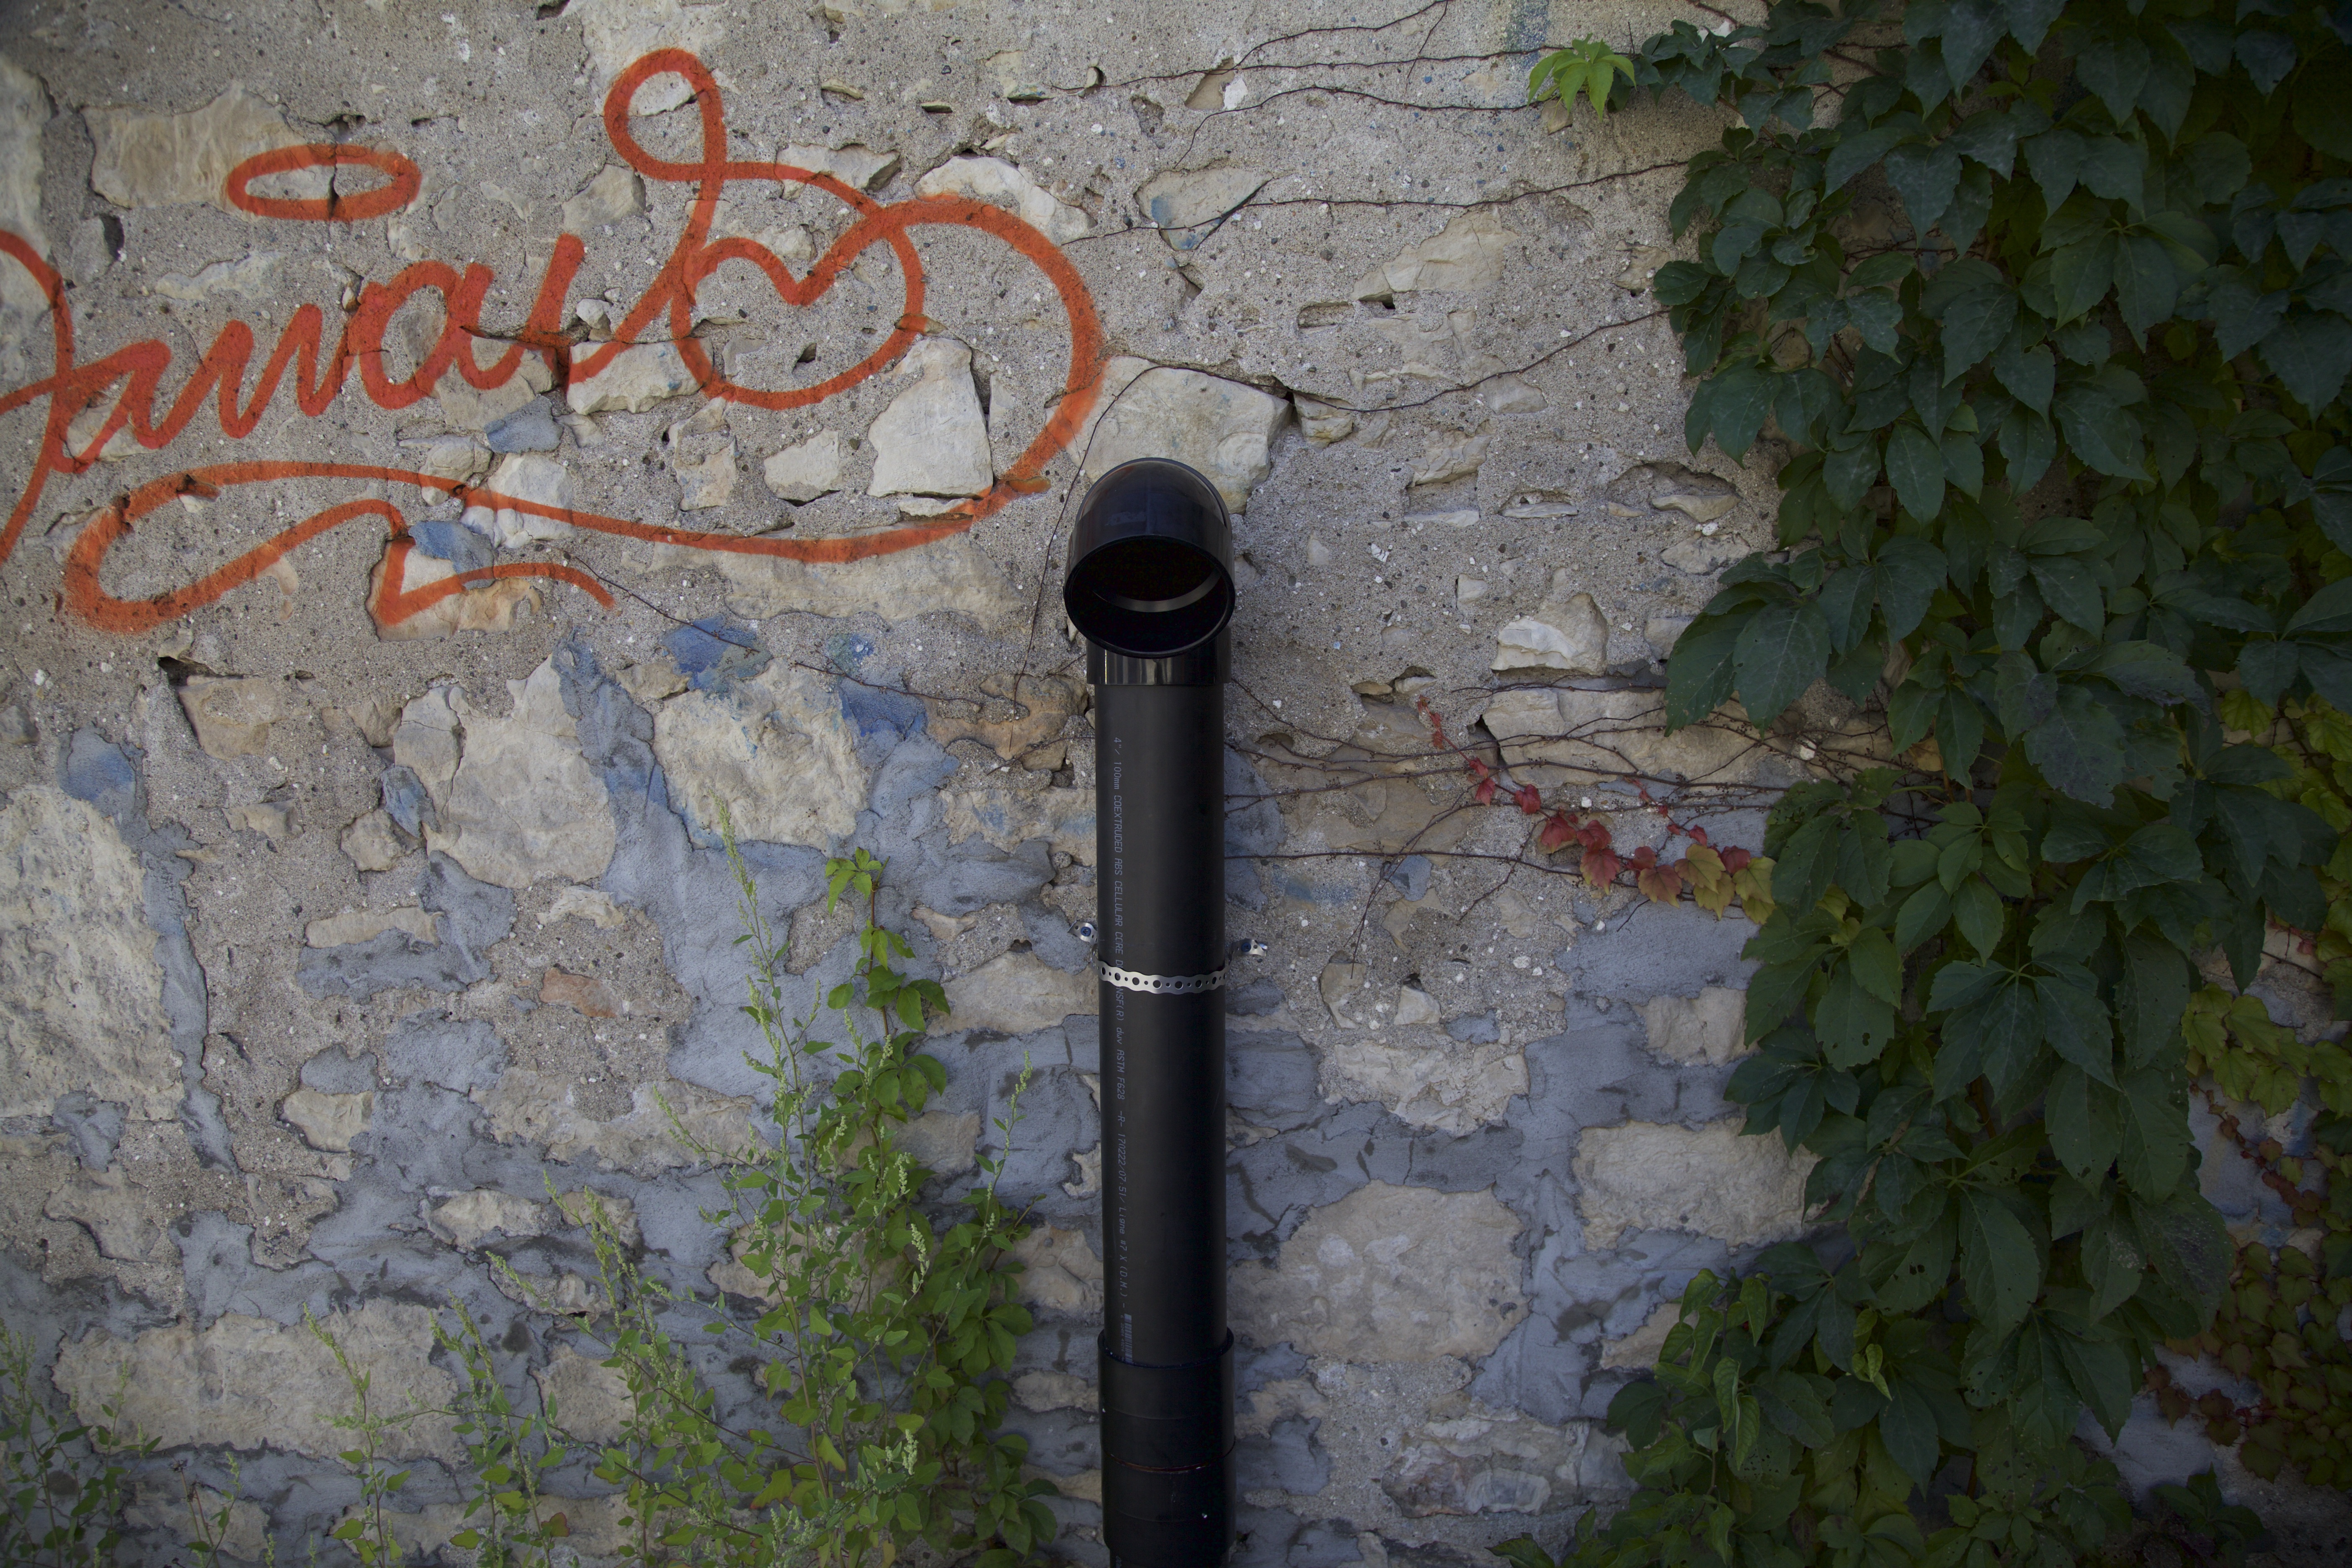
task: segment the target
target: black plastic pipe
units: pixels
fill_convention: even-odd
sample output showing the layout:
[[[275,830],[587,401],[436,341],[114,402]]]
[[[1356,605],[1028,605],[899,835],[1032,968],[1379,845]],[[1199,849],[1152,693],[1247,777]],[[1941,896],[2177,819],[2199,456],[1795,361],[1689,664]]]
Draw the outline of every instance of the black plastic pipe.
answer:
[[[1224,1561],[1235,1521],[1233,1342],[1227,1321],[1225,1236],[1223,738],[1223,702],[1234,596],[1229,520],[1216,489],[1198,473],[1171,460],[1142,459],[1111,469],[1088,491],[1071,537],[1064,605],[1087,642],[1097,737],[1097,931],[1103,1075],[1105,1320],[1099,1347],[1104,1535],[1115,1568],[1209,1568]]]

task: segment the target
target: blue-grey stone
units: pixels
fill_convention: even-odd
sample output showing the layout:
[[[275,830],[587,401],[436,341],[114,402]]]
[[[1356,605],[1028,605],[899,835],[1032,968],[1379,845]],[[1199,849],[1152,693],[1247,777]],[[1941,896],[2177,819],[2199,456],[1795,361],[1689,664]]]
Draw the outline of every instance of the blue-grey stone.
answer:
[[[446,1011],[425,1009],[401,1017],[387,1033],[383,1043],[384,1069],[398,1080],[436,1086],[464,1093],[495,1081],[506,1061],[506,1047],[491,1024],[482,1020],[455,1021]]]
[[[506,454],[557,449],[560,440],[560,428],[551,406],[545,400],[537,400],[493,422],[485,432],[485,443],[494,453]]]
[[[1279,985],[1268,979],[1261,977],[1240,985],[1228,985],[1225,991],[1226,1011],[1229,1016],[1261,1016],[1278,1010],[1286,999]]]
[[[695,690],[724,689],[734,681],[753,678],[765,669],[772,658],[760,646],[756,633],[723,616],[707,617],[666,634],[661,641]]]
[[[99,1100],[86,1090],[76,1090],[58,1097],[52,1109],[51,1119],[72,1140],[79,1158],[87,1170],[103,1171],[110,1165],[127,1122],[125,1107]]]
[[[1289,1131],[1307,1125],[1328,1109],[1318,1088],[1316,1057],[1297,1033],[1284,1032],[1229,1032],[1226,1051],[1226,1092],[1229,1106],[1255,1125]]]
[[[420,777],[408,765],[395,763],[385,768],[381,775],[380,789],[383,808],[395,824],[412,837],[422,837],[425,824],[438,824],[428,795]]]
[[[66,793],[96,807],[101,815],[118,821],[139,809],[140,777],[136,768],[119,748],[106,741],[95,729],[84,728],[74,733],[62,771],[61,784]]]
[[[1384,873],[1387,879],[1402,889],[1405,900],[1417,902],[1426,896],[1433,870],[1432,863],[1426,856],[1417,854],[1409,856],[1388,868]]]
[[[446,562],[460,572],[488,569],[495,563],[496,550],[490,540],[452,520],[412,521],[407,530],[417,550],[424,554]]]
[[[1308,1522],[1284,1510],[1244,1506],[1237,1515],[1238,1537],[1227,1568],[1336,1568],[1364,1561],[1356,1542],[1357,1528],[1345,1519]]]
[[[1475,1044],[1491,1044],[1499,1040],[1499,1028],[1496,1015],[1491,1010],[1484,1014],[1465,1016],[1449,1021],[1444,1025],[1445,1033],[1457,1041]]]
[[[377,1087],[374,1056],[369,1054],[354,1058],[347,1056],[341,1050],[331,1047],[308,1058],[298,1074],[302,1087],[325,1094],[354,1094],[373,1091]]]
[[[1266,1435],[1243,1437],[1236,1446],[1235,1460],[1239,1488],[1244,1493],[1274,1489],[1294,1496],[1310,1496],[1321,1491],[1329,1481],[1332,1467],[1330,1456],[1315,1438],[1320,1419],[1296,1416],[1274,1423]]]

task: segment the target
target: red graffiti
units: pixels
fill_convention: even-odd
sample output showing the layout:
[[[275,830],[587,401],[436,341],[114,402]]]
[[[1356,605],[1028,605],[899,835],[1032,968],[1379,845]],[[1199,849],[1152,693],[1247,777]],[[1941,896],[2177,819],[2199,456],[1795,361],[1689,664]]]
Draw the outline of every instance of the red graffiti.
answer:
[[[166,447],[212,398],[223,435],[241,440],[254,429],[291,370],[293,404],[309,418],[326,412],[354,366],[369,400],[394,411],[425,399],[452,366],[478,390],[505,385],[530,353],[541,354],[560,384],[592,377],[658,322],[705,396],[772,410],[809,405],[856,384],[898,361],[923,331],[924,274],[909,231],[941,225],[980,230],[1010,245],[1053,282],[1069,321],[1070,354],[1063,397],[1052,416],[991,490],[933,520],[860,535],[805,540],[688,531],[529,501],[480,486],[455,485],[466,504],[528,512],[591,531],[698,550],[839,563],[906,550],[962,531],[1021,495],[1046,489],[1042,468],[1074,438],[1091,405],[1103,342],[1090,296],[1074,267],[1045,237],[1011,214],[984,203],[944,196],[881,204],[830,175],[779,163],[730,160],[718,85],[693,54],[668,48],[640,58],[615,79],[604,101],[604,126],[617,153],[645,178],[696,187],[686,225],[654,280],[604,343],[576,346],[562,331],[570,285],[585,255],[581,240],[566,234],[553,246],[530,316],[488,367],[476,362],[479,310],[495,276],[488,267],[422,260],[362,290],[330,353],[320,306],[296,310],[247,395],[255,334],[242,321],[226,324],[159,419],[155,401],[174,355],[160,339],[132,343],[84,365],[76,363],[73,323],[59,276],[19,237],[0,229],[0,250],[36,279],[50,304],[55,370],[47,378],[0,395],[0,415],[47,399],[47,421],[36,460],[0,532],[0,565],[8,561],[50,475],[83,473],[122,431],[150,450]],[[144,599],[117,599],[100,584],[106,555],[144,517],[180,495],[215,496],[230,487],[294,479],[347,479],[452,489],[452,480],[408,469],[347,463],[255,461],[216,465],[168,475],[119,498],[86,524],[65,563],[62,600],[68,611],[101,630],[134,634],[184,615],[252,580],[301,544],[349,521],[383,526],[389,545],[368,609],[387,628],[477,582],[536,575],[572,584],[610,608],[614,601],[592,577],[572,567],[520,562],[456,574],[410,591],[404,574],[411,547],[404,515],[389,502],[365,499],[324,509],[187,585]],[[866,249],[887,246],[906,282],[904,307],[888,339],[852,368],[807,388],[746,388],[723,377],[690,331],[696,289],[729,260],[757,267],[786,305],[813,305]],[[225,182],[228,202],[260,217],[346,223],[397,211],[415,199],[422,182],[415,165],[394,152],[341,144],[282,148],[242,162]],[[743,237],[709,237],[717,205],[729,180],[786,182],[823,188],[857,215],[849,228],[797,279],[767,248]],[[701,159],[692,163],[657,158],[638,143],[629,127],[629,104],[643,83],[663,74],[685,79],[699,112]],[[394,383],[385,369],[383,338],[397,311],[428,289],[442,302],[443,331],[411,375]],[[254,195],[256,181],[311,169],[377,171],[385,183],[354,193],[300,199]],[[102,427],[76,452],[67,436],[73,420],[121,386]]]

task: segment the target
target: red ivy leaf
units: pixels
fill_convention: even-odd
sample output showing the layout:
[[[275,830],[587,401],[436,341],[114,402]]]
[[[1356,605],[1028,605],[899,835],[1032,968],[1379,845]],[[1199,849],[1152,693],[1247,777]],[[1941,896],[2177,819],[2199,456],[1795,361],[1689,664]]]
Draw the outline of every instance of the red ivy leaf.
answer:
[[[1532,816],[1540,815],[1542,809],[1540,795],[1533,784],[1523,784],[1515,792],[1514,798],[1523,814]]]
[[[1735,875],[1745,869],[1753,858],[1752,853],[1744,847],[1733,847],[1718,851],[1726,870]]]
[[[1474,793],[1477,803],[1481,805],[1492,805],[1495,799],[1497,788],[1496,781],[1491,777],[1481,777]]]
[[[1697,844],[1707,845],[1710,841],[1706,829],[1702,826],[1694,826],[1683,831]]]
[[[1546,821],[1538,837],[1538,847],[1546,854],[1556,851],[1574,839],[1576,831],[1562,813],[1555,813]]]
[[[1605,822],[1597,817],[1588,819],[1577,828],[1577,838],[1588,851],[1608,849],[1612,843],[1612,832]]]
[[[1669,903],[1677,900],[1681,890],[1681,872],[1679,867],[1673,865],[1652,865],[1641,868],[1636,874],[1636,885],[1643,894],[1654,902]]]
[[[1613,851],[1604,848],[1587,848],[1582,858],[1581,871],[1589,885],[1597,889],[1604,889],[1613,882],[1622,868],[1622,862]]]
[[[1631,862],[1638,871],[1647,871],[1658,864],[1656,850],[1650,846],[1643,846],[1634,850],[1631,858]]]

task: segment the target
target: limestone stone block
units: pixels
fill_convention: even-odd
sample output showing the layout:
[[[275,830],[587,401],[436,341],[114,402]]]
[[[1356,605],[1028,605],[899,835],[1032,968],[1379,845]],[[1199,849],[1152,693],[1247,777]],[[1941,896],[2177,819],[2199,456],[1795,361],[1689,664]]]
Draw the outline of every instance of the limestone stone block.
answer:
[[[1061,1316],[1098,1317],[1103,1308],[1104,1266],[1082,1233],[1037,1223],[1012,1249],[1011,1256],[1025,1267],[1016,1287],[1020,1300]]]
[[[1051,968],[1033,954],[1008,952],[945,983],[950,1011],[945,1017],[933,1017],[929,1028],[940,1033],[969,1029],[989,1029],[1011,1037],[1059,1026],[1067,1016],[1095,1013],[1098,1004],[1097,982],[1089,972],[1066,973]]]
[[[1401,251],[1396,257],[1366,275],[1358,284],[1353,297],[1360,300],[1389,299],[1399,293],[1425,289],[1473,294],[1490,292],[1498,286],[1506,260],[1520,237],[1491,212],[1483,209],[1456,215],[1439,234]]]
[[[976,496],[987,491],[995,480],[985,417],[971,376],[971,352],[968,345],[949,338],[924,338],[909,351],[900,369],[915,377],[915,384],[898,393],[868,429],[866,437],[875,451],[875,468],[868,495]]]
[[[1497,1043],[1474,1044],[1455,1041],[1435,1029],[1395,1030],[1366,1036],[1351,1035],[1333,1041],[1323,1053],[1318,1072],[1320,1089],[1328,1100],[1381,1101],[1402,1121],[1459,1135],[1503,1119],[1511,1098],[1528,1093],[1528,1079],[1524,1055],[1517,1047]]]
[[[673,451],[669,465],[679,484],[681,492],[680,511],[708,510],[723,506],[732,498],[739,475],[736,447],[730,441],[698,459],[689,460]]]
[[[1672,1300],[1659,1303],[1633,1331],[1607,1342],[1598,1363],[1600,1370],[1654,1368],[1662,1355],[1667,1336],[1679,1319],[1679,1302]]]
[[[493,540],[500,549],[513,549],[533,541],[559,539],[571,532],[572,524],[563,519],[495,502],[500,500],[523,501],[565,512],[572,507],[572,492],[570,470],[557,459],[530,453],[512,453],[501,458],[476,493],[489,492],[482,500],[467,506],[462,519],[466,526]]]
[[[493,1189],[478,1189],[441,1203],[431,1209],[430,1220],[464,1251],[478,1251],[494,1237],[518,1240],[543,1235],[549,1227],[548,1205]]]
[[[1595,1424],[1575,1419],[1555,1427],[1539,1423],[1517,1411],[1497,1409],[1457,1394],[1437,1399],[1426,1417],[1404,1429],[1395,1462],[1379,1479],[1382,1489],[1406,1517],[1544,1512],[1560,1493],[1576,1500],[1588,1494],[1582,1483]]]
[[[1715,523],[1729,514],[1738,505],[1738,489],[1729,480],[1670,462],[1637,464],[1611,482],[1602,491],[1605,507],[1612,515],[1632,518],[1664,510],[1677,510],[1697,524]]]
[[[1736,1118],[1693,1129],[1671,1123],[1635,1122],[1583,1131],[1573,1165],[1588,1248],[1612,1249],[1628,1230],[1667,1230],[1710,1236],[1741,1247],[1790,1239],[1806,1231],[1804,1181],[1817,1159],[1802,1151],[1792,1154],[1777,1135],[1745,1137]]]
[[[677,0],[576,0],[566,14],[566,21],[576,16],[601,89],[643,55],[663,48],[682,49],[706,58],[726,36],[723,9],[717,5],[685,5]],[[635,96],[630,109],[638,116],[657,114],[687,103],[692,89],[682,77],[667,73],[649,79]]]
[[[634,1396],[623,1373],[566,1345],[559,1345],[551,1353],[547,1366],[532,1371],[551,1417],[562,1430],[580,1441],[599,1445],[618,1442],[635,1409]]]
[[[1657,272],[1673,259],[1673,252],[1665,247],[1636,244],[1626,247],[1626,267],[1616,279],[1617,286],[1635,294],[1646,292]]]
[[[718,837],[722,805],[739,839],[827,847],[852,831],[866,796],[866,772],[856,756],[856,738],[830,680],[778,659],[753,679],[736,682],[730,690],[685,691],[662,702],[655,713],[655,752],[668,779],[671,800],[705,836]]]
[[[916,181],[915,193],[921,197],[961,196],[1008,208],[1058,246],[1087,233],[1091,225],[1084,210],[1061,203],[1020,167],[996,157],[962,156],[951,158]]]
[[[889,179],[898,170],[901,161],[898,153],[874,149],[856,142],[835,148],[793,144],[783,147],[777,160],[791,166],[832,175],[856,189],[874,190]]]
[[[762,465],[762,479],[767,488],[779,498],[799,504],[813,500],[839,488],[845,456],[838,432],[824,429],[769,457]]]
[[[1718,784],[1791,783],[1801,772],[1751,731],[1721,717],[1665,733],[1664,692],[1647,689],[1590,690],[1561,688],[1503,690],[1491,699],[1480,721],[1502,746],[1505,762],[1541,785],[1605,782],[1631,773],[1663,779]]]
[[[644,188],[641,177],[633,170],[619,164],[606,164],[572,197],[562,205],[562,226],[566,233],[585,235],[644,210]]]
[[[22,237],[38,255],[48,257],[51,247],[41,216],[42,131],[49,116],[47,99],[37,79],[11,61],[0,58],[0,226]],[[0,320],[0,342],[15,339],[48,308],[46,297],[26,269],[13,263],[0,269],[0,310],[12,319]]]
[[[1356,426],[1353,414],[1346,410],[1295,394],[1292,403],[1303,435],[1312,443],[1318,446],[1333,444],[1352,434]]]
[[[283,1118],[300,1131],[306,1142],[321,1152],[350,1152],[354,1140],[366,1130],[373,1113],[373,1092],[329,1093],[303,1087],[288,1095],[279,1108]]]
[[[1431,438],[1421,464],[1410,481],[1413,487],[1429,487],[1475,476],[1486,459],[1492,437],[1483,433],[1456,437],[1441,434]]]
[[[954,1177],[974,1169],[981,1120],[977,1111],[953,1112],[937,1109],[912,1119],[900,1127],[895,1140],[896,1147],[939,1177]]]
[[[1547,668],[1595,677],[1607,673],[1608,623],[1589,592],[1569,590],[1570,573],[1563,569],[1554,574],[1551,593],[1535,613],[1511,620],[1498,630],[1491,667],[1496,669]]]
[[[1746,993],[1742,989],[1706,985],[1695,999],[1662,994],[1636,1006],[1645,1025],[1651,1052],[1668,1060],[1689,1065],[1723,1066],[1752,1052],[1744,1038]]]
[[[1105,366],[1091,421],[1072,446],[1086,456],[1080,488],[1123,462],[1148,457],[1171,458],[1192,468],[1214,483],[1231,512],[1244,512],[1252,489],[1271,472],[1270,443],[1291,411],[1290,400],[1197,371],[1153,364],[1131,356],[1119,356]]]
[[[470,1098],[486,1111],[492,1134],[502,1143],[530,1143],[544,1147],[548,1158],[563,1164],[593,1161],[602,1169],[643,1176],[704,1162],[706,1149],[715,1158],[732,1159],[751,1144],[752,1100],[719,1095],[677,1079],[633,1085],[631,1110],[603,1120],[579,1102],[576,1075],[509,1067],[491,1085],[473,1090]]]
[[[92,806],[49,785],[20,787],[0,810],[0,1117],[47,1117],[58,1096],[79,1090],[126,1107],[132,1117],[161,1120],[174,1116],[184,1094],[178,1058],[171,1044],[154,931],[146,922],[142,874],[138,859],[110,820]]]
[[[1222,163],[1200,169],[1160,171],[1150,177],[1136,190],[1136,202],[1154,226],[1171,231],[1171,242],[1178,250],[1192,249],[1204,236],[1196,231],[1237,208],[1267,182],[1268,174],[1258,169]]]
[[[616,930],[627,922],[627,911],[614,902],[612,895],[600,889],[567,885],[557,888],[547,910],[538,917],[538,923],[543,926],[565,918],[577,918],[590,922],[601,930]]]
[[[161,297],[183,303],[201,303],[216,297],[231,295],[251,302],[268,299],[278,288],[275,273],[283,258],[282,252],[258,251],[238,259],[211,263],[191,275],[166,272],[156,279],[152,291]]]
[[[200,1331],[187,1319],[121,1341],[101,1329],[59,1349],[53,1382],[85,1422],[134,1429],[165,1449],[195,1445],[250,1452],[268,1447],[329,1459],[351,1446],[350,1435],[331,1424],[352,1410],[353,1391],[328,1347],[310,1326],[228,1312]],[[455,1378],[432,1363],[435,1316],[426,1307],[379,1300],[320,1319],[359,1373],[370,1376],[378,1414],[423,1413],[385,1428],[385,1453],[390,1458],[433,1458],[454,1464],[464,1458],[446,1409],[457,1393]],[[111,1403],[120,1414],[110,1420],[101,1409]]]
[[[480,432],[527,405],[552,388],[552,374],[545,361],[536,354],[524,354],[515,375],[502,384],[489,389],[476,388],[465,378],[461,367],[453,365],[435,386],[435,399],[446,423],[456,429]]]
[[[180,689],[179,697],[204,752],[216,758],[229,761],[240,756],[267,754],[272,725],[287,718],[284,683],[264,677],[222,678],[194,675]]]
[[[469,585],[464,591],[449,595],[396,622],[377,624],[377,637],[387,642],[437,640],[462,631],[503,633],[513,629],[516,613],[526,608],[537,610],[542,602],[538,584],[530,579],[512,578]],[[399,590],[413,594],[457,574],[458,568],[446,562],[412,552],[405,560]],[[373,605],[383,598],[392,559],[388,541],[386,552],[373,571],[368,602]]]
[[[439,939],[433,914],[415,905],[377,910],[350,910],[308,922],[305,928],[305,944],[318,949],[367,942],[386,931],[398,930],[420,943],[432,944]]]
[[[226,208],[225,182],[236,165],[250,156],[303,142],[275,108],[234,80],[221,93],[198,110],[181,114],[159,113],[134,108],[93,108],[84,111],[93,144],[91,186],[114,205],[127,208],[211,203]],[[326,195],[326,181],[321,171],[308,171],[278,179],[271,193],[315,198]]]
[[[561,676],[544,660],[524,681],[508,681],[512,708],[504,717],[475,707],[454,688],[436,688],[406,707],[393,743],[395,760],[415,768],[432,798],[439,820],[425,830],[429,847],[448,854],[476,879],[518,889],[551,877],[591,884],[604,875],[617,840],[603,778],[579,752],[576,721],[563,710]]]
[[[928,732],[941,746],[966,737],[980,740],[1007,762],[1059,735],[1068,717],[1085,711],[1089,698],[1084,683],[1068,677],[1024,674],[991,673],[977,682],[982,699],[927,698]]]
[[[1016,594],[997,563],[965,532],[916,547],[840,563],[806,563],[772,556],[722,552],[714,561],[729,585],[728,606],[739,615],[757,619],[790,611],[841,618],[869,612],[895,623],[938,612],[960,613],[992,633],[1008,629],[1029,614],[1031,600]],[[715,563],[708,553],[690,557],[696,566],[706,569]]]
[[[998,848],[1010,850],[1031,838],[1045,837],[1054,849],[1069,854],[1081,864],[1096,863],[1096,797],[1093,789],[1051,786],[1037,791],[1018,791],[998,788],[956,791],[945,796],[944,818],[951,843],[961,843],[977,835]]]
[[[589,415],[614,409],[639,413],[664,400],[682,395],[695,388],[696,381],[675,346],[666,342],[636,343],[621,350],[588,377],[570,383],[565,389],[566,403],[574,415]]]
[[[398,862],[410,847],[399,834],[387,813],[379,808],[359,816],[342,834],[339,842],[343,852],[360,870],[372,872],[386,870]]]
[[[538,999],[543,1004],[565,1005],[590,1018],[615,1018],[627,1009],[619,997],[598,977],[573,973],[551,966],[543,975]]]
[[[1013,1380],[1013,1397],[1023,1408],[1040,1413],[1059,1409],[1072,1409],[1093,1412],[1098,1409],[1098,1394],[1095,1384],[1068,1373],[1048,1370],[1033,1370],[1020,1373]]]
[[[640,1244],[642,1237],[635,1205],[630,1199],[583,1188],[558,1194],[553,1202],[564,1223],[583,1229],[599,1223],[608,1227],[614,1238],[624,1247],[633,1248]]]
[[[79,1223],[89,1231],[103,1257],[133,1263],[153,1258],[165,1237],[164,1226],[169,1217],[157,1195],[146,1188],[134,1186],[121,1169],[100,1172],[76,1170],[64,1185],[50,1194],[42,1211],[48,1218]]]
[[[1527,1312],[1520,1262],[1510,1251],[1520,1221],[1488,1191],[1452,1193],[1373,1182],[1314,1212],[1283,1246],[1277,1264],[1238,1265],[1232,1272],[1234,1315],[1242,1332],[1260,1345],[1287,1341],[1305,1353],[1360,1363],[1423,1361],[1445,1356],[1477,1357],[1490,1353]]]

